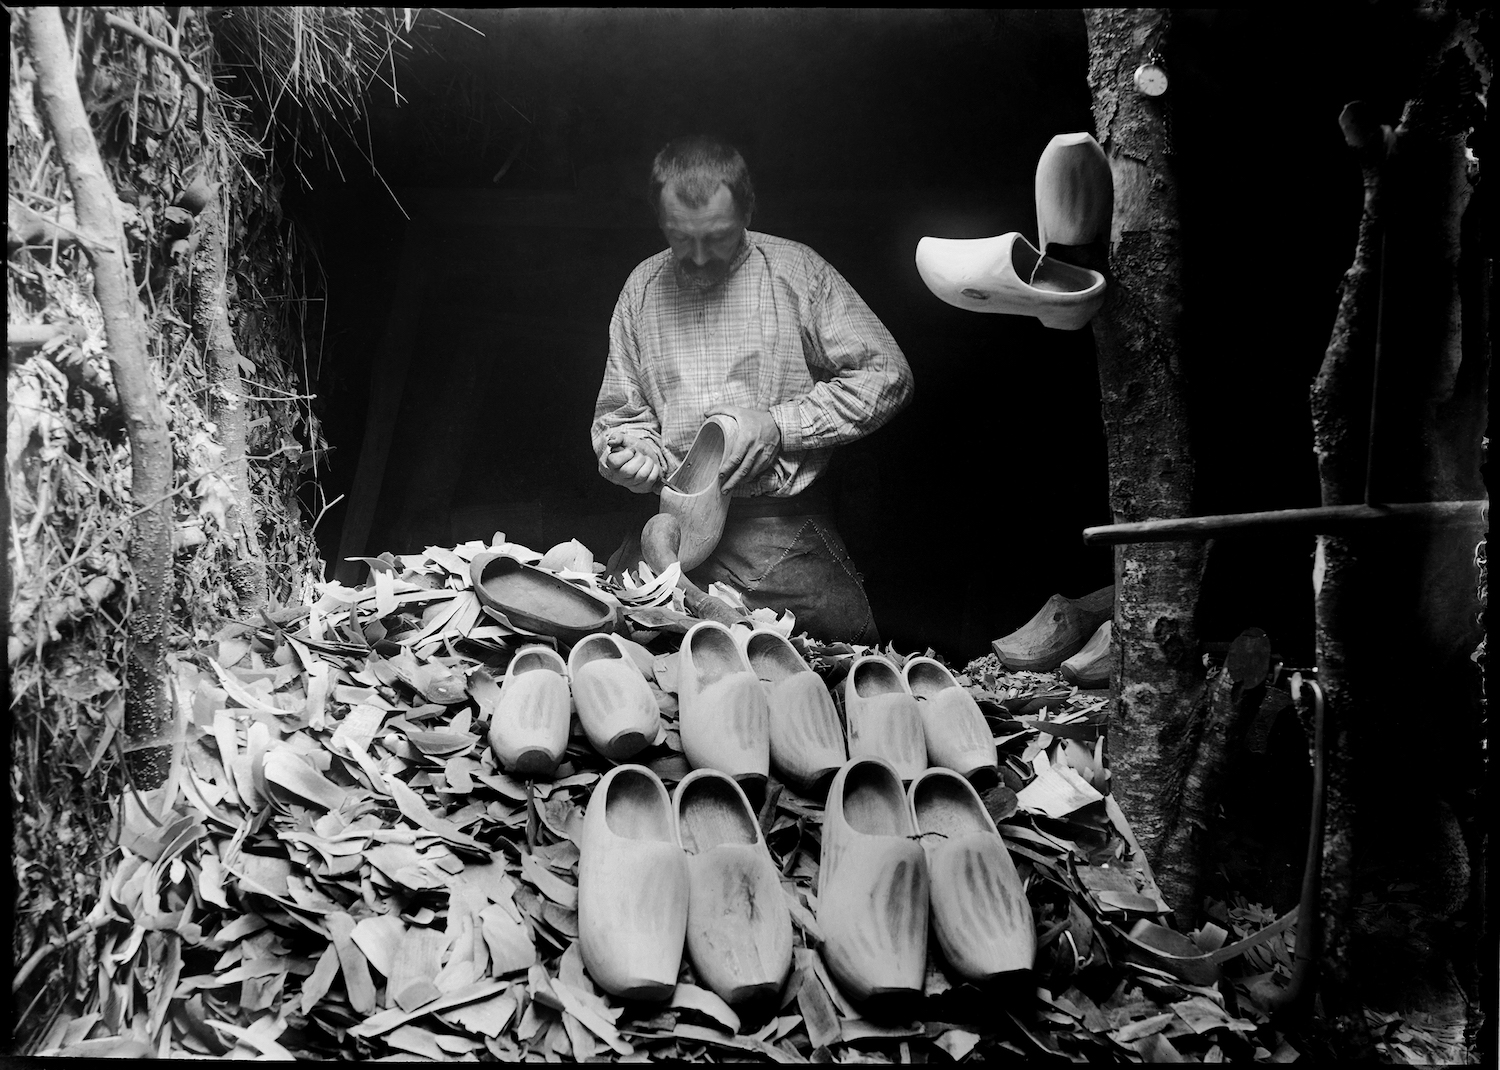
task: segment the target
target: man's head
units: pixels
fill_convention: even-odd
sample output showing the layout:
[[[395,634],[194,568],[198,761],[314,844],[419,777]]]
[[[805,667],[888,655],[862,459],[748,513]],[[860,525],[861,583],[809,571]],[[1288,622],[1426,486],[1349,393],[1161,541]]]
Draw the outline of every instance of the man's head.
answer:
[[[677,265],[680,280],[705,289],[723,282],[740,245],[754,209],[754,192],[746,163],[735,147],[713,137],[699,135],[675,138],[657,154],[652,167],[649,195]]]

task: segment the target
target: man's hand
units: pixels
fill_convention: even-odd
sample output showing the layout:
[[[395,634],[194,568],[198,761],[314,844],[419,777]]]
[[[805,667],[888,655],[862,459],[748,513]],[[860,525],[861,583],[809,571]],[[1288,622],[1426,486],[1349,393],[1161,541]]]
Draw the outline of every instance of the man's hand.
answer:
[[[626,438],[621,432],[610,432],[606,439],[606,445],[610,451],[604,459],[604,474],[609,480],[634,492],[643,494],[652,492],[665,474],[665,462],[656,446],[647,439]]]
[[[774,462],[781,443],[780,429],[769,412],[738,406],[718,406],[708,411],[705,416],[728,415],[736,420],[737,432],[727,444],[726,454],[719,470],[722,489],[727,492],[762,473]]]

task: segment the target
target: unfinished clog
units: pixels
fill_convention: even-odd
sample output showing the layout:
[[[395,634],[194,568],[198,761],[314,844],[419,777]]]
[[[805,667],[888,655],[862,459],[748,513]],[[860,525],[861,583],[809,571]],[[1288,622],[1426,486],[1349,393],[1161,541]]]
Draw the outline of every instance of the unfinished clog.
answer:
[[[741,779],[753,778],[763,782],[769,773],[769,707],[761,683],[751,671],[730,629],[715,621],[699,621],[686,632],[679,651],[678,679],[679,731],[685,757],[692,768],[712,767]]]
[[[1109,239],[1113,210],[1113,181],[1109,162],[1100,144],[1087,131],[1054,135],[1039,158],[1035,178],[1035,195],[1038,229],[1038,245],[1042,253],[1047,253],[1050,245],[1075,246],[1089,245]]]
[[[917,700],[923,726],[929,765],[949,768],[968,778],[981,769],[995,769],[997,762],[995,744],[989,726],[976,702],[944,665],[929,656],[910,658],[903,667],[903,678],[908,689]]]
[[[1026,625],[991,643],[999,661],[1009,670],[1047,672],[1056,670],[1064,661],[1079,652],[1105,620],[1112,619],[1114,610],[1114,586],[1110,585],[1078,598],[1067,598],[1059,594],[1053,595]]]
[[[907,689],[899,672],[891,662],[879,655],[867,654],[855,658],[843,683],[843,699],[850,757],[871,756],[887,760],[895,767],[903,781],[910,781],[928,765],[927,745],[918,702]]]
[[[801,792],[817,798],[825,794],[828,782],[847,759],[843,730],[833,700],[821,677],[811,670],[786,638],[776,631],[758,628],[750,631],[735,629],[749,667],[764,684],[769,707],[770,761],[779,778]]]
[[[915,839],[916,830],[897,769],[883,759],[857,756],[845,764],[833,778],[825,806],[819,871],[817,921],[823,932],[822,954],[841,991],[855,1001],[914,996],[922,991],[926,965],[930,882],[923,850]]]
[[[690,891],[686,943],[687,952],[699,980],[730,1005],[757,1004],[778,996],[791,969],[793,927],[779,878],[747,796],[733,777],[714,769],[700,768],[683,777],[672,795],[678,842],[686,854]]]
[[[630,764],[614,767],[596,785],[585,812],[578,867],[578,931],[583,963],[595,983],[614,996],[629,1000],[669,1000],[676,984],[687,928],[689,885],[686,858],[676,840],[670,797],[658,776],[645,766]]]
[[[594,750],[613,761],[624,761],[655,742],[660,726],[659,706],[640,668],[618,636],[606,633],[598,633],[586,637],[574,645],[568,660],[568,669],[580,723]]]
[[[924,236],[917,245],[916,264],[923,281],[933,293],[948,304],[971,311],[1034,316],[1050,329],[1077,330],[1089,321],[1104,302],[1106,283],[1103,274],[1044,256],[1017,231],[984,239],[946,239]]]
[[[978,793],[969,781],[952,769],[930,768],[912,782],[908,795],[912,819],[921,838],[931,881],[932,929],[951,967],[966,979],[980,981],[1032,967],[1036,951],[1036,936],[1031,909],[1008,851]]]
[[[509,555],[487,552],[478,554],[471,560],[470,573],[473,590],[481,605],[501,616],[509,623],[526,630],[574,642],[591,633],[611,630],[615,620],[614,608],[594,595],[548,571],[530,566]]]
[[[1112,620],[1107,620],[1102,623],[1084,646],[1075,654],[1061,663],[1060,670],[1063,678],[1080,688],[1087,689],[1108,687],[1113,664],[1109,656],[1112,633]]]
[[[555,770],[566,748],[571,718],[571,706],[566,664],[558,653],[548,646],[534,644],[521,647],[513,656],[504,676],[489,726],[489,739],[498,761],[507,772],[523,776],[548,776]]]
[[[716,415],[708,418],[700,428],[682,463],[664,482],[660,497],[659,512],[673,516],[677,521],[680,534],[677,556],[684,573],[696,567],[712,553],[722,533],[731,496],[720,487],[719,472],[730,437],[736,433],[737,422],[728,415]]]

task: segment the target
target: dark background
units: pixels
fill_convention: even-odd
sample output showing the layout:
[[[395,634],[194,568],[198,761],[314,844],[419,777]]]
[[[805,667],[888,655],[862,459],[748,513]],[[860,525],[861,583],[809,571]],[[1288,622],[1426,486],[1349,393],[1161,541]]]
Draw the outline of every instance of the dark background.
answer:
[[[912,256],[922,235],[968,238],[1018,231],[1035,242],[1035,160],[1054,133],[1093,129],[1083,19],[1080,11],[481,11],[423,12],[412,56],[397,65],[402,107],[377,85],[366,131],[374,169],[349,145],[301,161],[309,186],[285,199],[322,263],[329,299],[318,395],[332,454],[322,482],[329,499],[351,490],[364,436],[376,352],[397,307],[417,317],[398,418],[378,431],[391,447],[364,554],[413,551],[503,533],[538,550],[576,536],[602,561],[655,505],[598,477],[588,438],[614,300],[633,265],[665,246],[642,195],[652,154],[673,135],[712,130],[737,142],[751,165],[760,204],[752,228],[808,243],[848,279],[897,338],[915,373],[915,402],[883,429],[838,453],[839,525],[865,580],[883,637],[905,652],[930,647],[961,665],[1031,617],[1050,594],[1080,595],[1111,582],[1112,550],[1082,545],[1081,528],[1111,522],[1092,331],[1052,332],[1029,318],[968,313],[939,302],[918,279]],[[1180,11],[1167,57],[1186,261],[1186,326],[1199,514],[1317,505],[1307,397],[1333,322],[1340,276],[1351,260],[1361,201],[1360,173],[1336,123],[1345,102],[1364,97],[1394,124],[1412,72],[1373,7],[1289,14],[1285,11]],[[1200,617],[1203,639],[1227,641],[1251,623],[1266,628],[1290,664],[1312,664],[1311,536],[1222,537],[1212,549]],[[349,498],[325,515],[317,535],[333,570]]]

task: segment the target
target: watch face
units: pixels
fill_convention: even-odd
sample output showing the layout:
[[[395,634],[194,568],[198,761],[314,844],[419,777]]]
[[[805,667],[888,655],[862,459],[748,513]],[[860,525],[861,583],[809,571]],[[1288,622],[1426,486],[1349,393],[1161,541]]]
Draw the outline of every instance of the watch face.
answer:
[[[1134,81],[1139,91],[1148,96],[1161,96],[1167,89],[1167,77],[1165,71],[1157,65],[1148,63],[1142,65],[1135,70]]]

